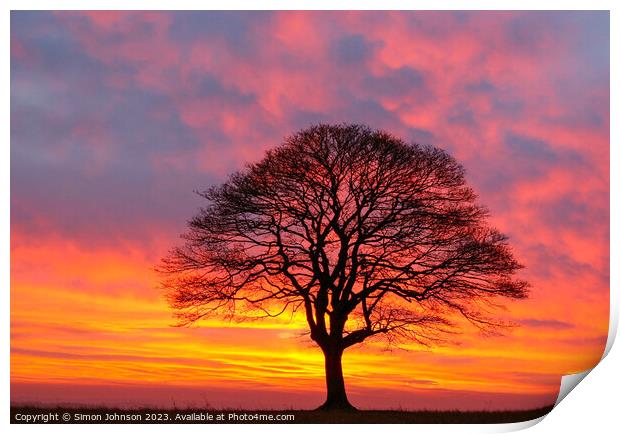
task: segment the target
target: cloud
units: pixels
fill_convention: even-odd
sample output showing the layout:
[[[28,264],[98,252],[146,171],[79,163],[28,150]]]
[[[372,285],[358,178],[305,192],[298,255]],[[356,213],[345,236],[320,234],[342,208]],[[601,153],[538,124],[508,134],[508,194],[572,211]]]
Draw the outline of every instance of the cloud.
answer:
[[[332,49],[333,51],[332,55],[335,61],[347,64],[358,65],[370,60],[373,56],[373,51],[381,44],[369,42],[362,34],[354,34],[352,35],[346,35],[335,41]]]
[[[531,300],[509,308],[514,321],[524,325],[500,341],[463,337],[467,342],[458,348],[411,357],[395,356],[389,375],[384,353],[352,353],[347,365],[356,391],[371,377],[375,390],[401,390],[407,379],[432,382],[425,385],[495,391],[509,384],[534,403],[553,392],[547,374],[527,380],[525,374],[542,367],[549,375],[582,368],[599,357],[607,327],[609,295],[609,12],[262,11],[234,12],[15,11],[11,15],[11,287],[14,346],[18,350],[13,380],[91,378],[99,373],[111,381],[150,375],[135,357],[159,359],[162,381],[172,381],[174,358],[198,360],[206,356],[190,342],[212,342],[217,349],[240,341],[232,353],[243,353],[243,363],[253,366],[267,361],[256,355],[253,341],[271,342],[279,348],[290,344],[283,360],[267,362],[260,378],[283,374],[279,387],[288,388],[297,363],[307,363],[311,387],[322,388],[321,359],[289,335],[284,325],[268,337],[239,329],[213,331],[207,336],[173,329],[171,337],[162,332],[172,321],[150,268],[175,244],[187,221],[203,203],[193,192],[221,182],[228,174],[259,158],[293,132],[316,122],[362,122],[389,131],[405,140],[438,145],[453,154],[467,169],[467,179],[491,213],[491,223],[509,235],[516,255],[526,266],[521,274],[533,284]],[[126,357],[113,366],[88,363],[89,355],[64,368],[57,360],[89,341],[103,349],[122,343]],[[155,346],[148,355],[137,355],[137,329]],[[32,298],[45,300],[45,307],[30,304]],[[66,322],[67,329],[49,326]]]
[[[571,329],[575,327],[574,324],[568,323],[563,321],[546,319],[524,318],[518,320],[520,323],[534,328],[540,328],[556,330],[560,330]]]

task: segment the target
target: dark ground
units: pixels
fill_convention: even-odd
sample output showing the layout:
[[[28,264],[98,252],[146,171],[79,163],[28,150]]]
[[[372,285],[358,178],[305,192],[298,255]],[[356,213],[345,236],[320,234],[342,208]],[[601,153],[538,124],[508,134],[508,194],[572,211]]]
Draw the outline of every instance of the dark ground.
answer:
[[[268,410],[242,410],[186,409],[171,410],[142,408],[138,409],[125,409],[98,407],[54,407],[32,406],[11,406],[11,423],[144,423],[307,423],[405,423],[409,424],[428,423],[458,424],[463,423],[477,423],[475,424],[520,422],[538,418],[550,412],[553,407],[545,407],[536,409],[519,411],[413,411],[391,410],[366,410],[350,412],[338,411],[284,410],[280,411]],[[281,420],[284,416],[290,419],[290,415],[294,415],[294,420]],[[111,421],[105,419],[112,417]]]

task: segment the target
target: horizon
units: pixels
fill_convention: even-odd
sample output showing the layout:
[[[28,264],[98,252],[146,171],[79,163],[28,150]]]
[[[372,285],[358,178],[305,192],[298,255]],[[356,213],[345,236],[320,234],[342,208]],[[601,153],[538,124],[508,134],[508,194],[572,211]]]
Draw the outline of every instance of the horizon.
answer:
[[[304,334],[307,326],[298,317],[231,323],[214,318],[190,328],[177,328],[153,270],[204,203],[194,192],[222,183],[230,173],[256,161],[294,132],[318,122],[361,122],[409,142],[432,144],[446,150],[465,167],[467,181],[490,212],[489,223],[508,235],[516,258],[526,266],[518,275],[533,284],[529,300],[508,303],[500,318],[519,324],[501,336],[484,336],[466,325],[453,343],[428,350],[412,344],[405,350],[386,351],[379,341],[345,351],[344,373],[351,402],[365,409],[390,404],[395,408],[526,409],[555,404],[561,376],[594,367],[607,342],[609,297],[609,12],[24,12],[11,12],[11,404],[38,398],[42,404],[62,403],[68,395],[78,404],[148,403],[199,402],[203,395],[212,407],[251,408],[257,402],[313,408],[324,398],[323,356]]]

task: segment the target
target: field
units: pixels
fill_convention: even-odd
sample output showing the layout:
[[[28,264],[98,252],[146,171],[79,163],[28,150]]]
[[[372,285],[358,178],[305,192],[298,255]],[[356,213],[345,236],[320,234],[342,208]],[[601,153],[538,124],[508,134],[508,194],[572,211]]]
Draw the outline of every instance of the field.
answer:
[[[331,411],[293,410],[219,410],[198,408],[194,409],[126,409],[98,407],[94,408],[26,406],[11,406],[11,423],[147,423],[283,423],[287,424],[296,423],[396,423],[418,424],[431,423],[455,424],[472,423],[482,424],[491,423],[510,423],[531,420],[546,415],[553,407],[516,411],[413,411],[391,410]]]

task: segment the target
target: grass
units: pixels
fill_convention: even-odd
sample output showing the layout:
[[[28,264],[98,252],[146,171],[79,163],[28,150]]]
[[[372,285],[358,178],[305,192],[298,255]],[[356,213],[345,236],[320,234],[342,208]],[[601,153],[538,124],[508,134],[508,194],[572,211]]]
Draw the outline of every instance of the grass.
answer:
[[[337,423],[369,424],[378,423],[435,424],[466,424],[471,423],[480,424],[521,422],[538,418],[551,412],[552,406],[528,410],[507,411],[423,411],[381,410],[339,411],[295,410],[219,410],[199,408],[191,409],[167,409],[145,408],[129,409],[98,407],[62,407],[11,405],[11,423],[163,423],[300,423],[313,424]],[[283,415],[293,415],[295,420],[275,420]],[[105,420],[111,414],[114,420]],[[63,420],[63,415],[69,421]]]

